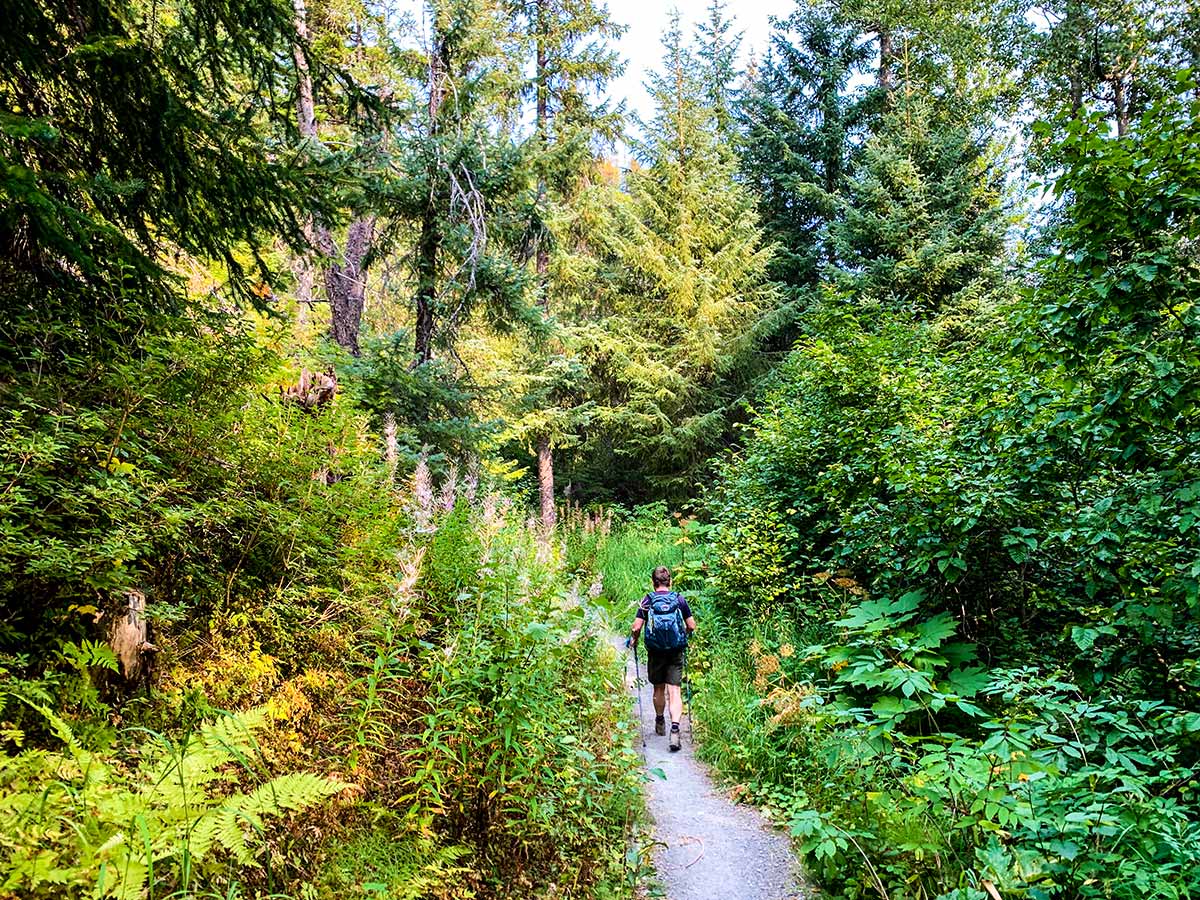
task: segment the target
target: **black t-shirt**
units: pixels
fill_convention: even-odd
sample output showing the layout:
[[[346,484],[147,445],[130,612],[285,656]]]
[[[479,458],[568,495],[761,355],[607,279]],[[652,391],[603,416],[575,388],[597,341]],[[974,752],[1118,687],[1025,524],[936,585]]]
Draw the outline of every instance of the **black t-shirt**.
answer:
[[[647,615],[650,604],[656,598],[670,594],[670,591],[656,591],[644,597],[640,603],[635,618],[639,620],[645,620]],[[677,599],[680,611],[681,611],[685,620],[691,617],[691,612],[688,604],[682,596],[677,594]]]

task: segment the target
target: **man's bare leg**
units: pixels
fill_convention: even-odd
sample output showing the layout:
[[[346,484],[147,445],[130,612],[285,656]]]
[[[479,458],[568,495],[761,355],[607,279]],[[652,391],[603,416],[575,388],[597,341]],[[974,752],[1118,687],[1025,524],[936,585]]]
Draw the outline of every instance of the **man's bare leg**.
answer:
[[[683,705],[682,702],[681,687],[677,685],[666,685],[670,708],[671,720],[672,724],[677,725],[681,722]]]

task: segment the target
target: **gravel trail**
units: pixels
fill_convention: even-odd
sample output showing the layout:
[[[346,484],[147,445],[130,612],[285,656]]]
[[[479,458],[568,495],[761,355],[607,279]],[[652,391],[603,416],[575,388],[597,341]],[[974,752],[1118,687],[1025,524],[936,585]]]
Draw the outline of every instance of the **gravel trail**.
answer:
[[[736,804],[717,789],[703,764],[695,758],[686,715],[680,728],[684,731],[681,751],[670,753],[667,736],[655,736],[651,685],[642,685],[642,704],[645,712],[646,740],[645,757],[647,770],[660,769],[666,776],[665,780],[652,775],[646,786],[648,808],[655,825],[655,839],[662,843],[655,853],[655,868],[669,900],[789,900],[806,897],[786,835],[770,827],[758,810]],[[626,679],[634,703],[633,715],[638,716],[633,661],[629,660]]]

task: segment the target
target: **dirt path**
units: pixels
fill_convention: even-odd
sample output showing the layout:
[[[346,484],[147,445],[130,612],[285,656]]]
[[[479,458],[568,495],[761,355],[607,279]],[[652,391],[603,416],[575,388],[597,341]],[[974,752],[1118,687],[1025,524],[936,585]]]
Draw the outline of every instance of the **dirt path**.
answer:
[[[807,896],[799,879],[786,834],[770,828],[758,810],[735,804],[716,788],[704,766],[695,758],[686,717],[682,725],[684,734],[682,750],[671,754],[666,736],[655,736],[651,686],[642,686],[642,702],[646,718],[646,763],[648,770],[660,769],[667,778],[651,777],[647,785],[647,804],[655,826],[655,837],[662,845],[655,854],[656,870],[666,892],[666,900],[790,900]],[[632,657],[627,667],[627,683],[634,700],[633,715],[638,716]]]

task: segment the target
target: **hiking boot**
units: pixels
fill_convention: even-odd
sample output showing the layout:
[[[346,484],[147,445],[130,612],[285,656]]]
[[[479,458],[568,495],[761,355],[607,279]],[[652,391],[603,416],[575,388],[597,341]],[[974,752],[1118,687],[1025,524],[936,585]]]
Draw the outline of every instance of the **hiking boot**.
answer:
[[[664,716],[658,715],[655,720],[655,734],[660,736],[666,734],[665,720]]]
[[[669,751],[674,752],[681,750],[681,733],[679,729],[678,723],[673,723],[670,734],[669,743]]]

